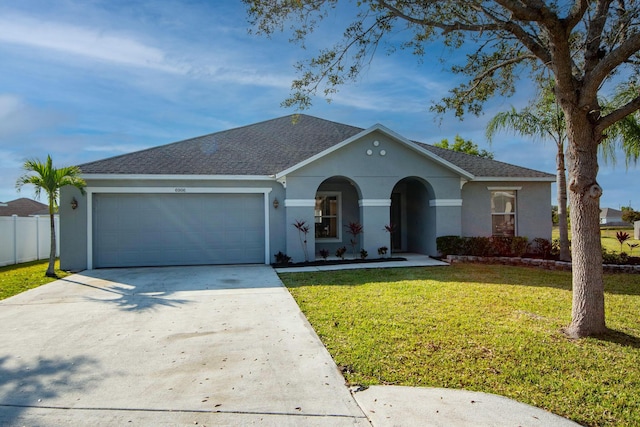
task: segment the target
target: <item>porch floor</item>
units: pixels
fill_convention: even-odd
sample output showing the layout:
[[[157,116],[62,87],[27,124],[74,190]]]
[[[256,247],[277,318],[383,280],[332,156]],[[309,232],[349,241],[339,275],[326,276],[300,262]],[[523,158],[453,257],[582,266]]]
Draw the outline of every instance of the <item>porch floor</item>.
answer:
[[[275,272],[282,273],[306,272],[357,269],[387,268],[410,267],[448,266],[448,263],[431,258],[426,255],[411,253],[394,253],[393,256],[401,257],[407,259],[404,261],[394,261],[374,262],[362,263],[342,264],[298,267],[275,268]],[[329,256],[328,260],[336,260],[339,258]],[[317,259],[322,261],[322,258]]]

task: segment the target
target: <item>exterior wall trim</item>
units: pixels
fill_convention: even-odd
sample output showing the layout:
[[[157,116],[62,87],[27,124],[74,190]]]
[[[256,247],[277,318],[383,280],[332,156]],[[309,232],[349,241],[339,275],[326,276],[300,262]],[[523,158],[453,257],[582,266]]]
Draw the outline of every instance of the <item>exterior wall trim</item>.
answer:
[[[391,199],[361,199],[358,201],[359,207],[390,207],[391,205]]]
[[[433,200],[429,200],[429,206],[432,207],[459,207],[463,205],[463,200],[461,199],[431,199]]]
[[[493,187],[488,187],[486,188],[490,191],[502,191],[500,190],[507,191],[519,191],[523,188],[520,186],[497,186]]]
[[[240,180],[247,181],[275,181],[275,176],[259,175],[216,175],[178,174],[117,174],[81,174],[81,177],[86,180],[173,180],[201,180],[205,181],[209,180],[218,181],[227,180],[236,181]]]
[[[87,212],[87,269],[93,269],[93,195],[101,193],[120,194],[263,194],[264,208],[264,231],[265,245],[264,261],[268,266],[270,259],[270,248],[269,193],[273,190],[270,188],[245,188],[241,187],[233,188],[190,187],[97,187],[85,187],[86,194]]]
[[[550,176],[548,177],[475,177],[473,181],[480,182],[555,182],[556,180],[555,176]]]
[[[286,208],[287,207],[315,207],[315,203],[316,203],[315,199],[285,199],[284,203]]]

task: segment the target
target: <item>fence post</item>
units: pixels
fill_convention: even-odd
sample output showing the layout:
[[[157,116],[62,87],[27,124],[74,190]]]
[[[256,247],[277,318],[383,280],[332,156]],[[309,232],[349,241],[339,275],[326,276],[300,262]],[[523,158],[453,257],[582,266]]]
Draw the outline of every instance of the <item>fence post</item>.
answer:
[[[40,222],[39,220],[40,216],[39,215],[35,215],[36,227],[36,260],[40,260],[40,256],[39,247],[40,247],[39,242],[39,238],[40,234],[39,231],[40,227],[39,226]]]
[[[18,216],[15,214],[12,215],[13,223],[13,258],[14,260],[13,265],[17,264],[17,220]]]

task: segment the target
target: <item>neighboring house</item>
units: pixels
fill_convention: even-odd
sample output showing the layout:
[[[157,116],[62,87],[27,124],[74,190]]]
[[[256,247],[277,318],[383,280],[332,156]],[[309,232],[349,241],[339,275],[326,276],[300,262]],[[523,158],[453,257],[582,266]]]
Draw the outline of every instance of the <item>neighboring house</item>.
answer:
[[[16,215],[22,217],[26,217],[36,215],[48,215],[48,205],[39,202],[28,198],[20,198],[15,200],[3,203],[0,203],[0,216],[9,216]]]
[[[622,220],[622,212],[618,210],[610,208],[602,208],[600,211],[600,224],[603,225],[630,225],[630,224]]]
[[[376,258],[378,247],[390,247],[393,251],[437,255],[436,237],[446,235],[483,236],[500,235],[551,238],[551,183],[555,181],[554,175],[444,149],[410,140],[379,124],[363,129],[304,115],[288,116],[81,165],[82,177],[87,181],[86,196],[70,186],[61,190],[61,268],[72,270],[106,267],[248,263],[271,263],[279,250],[291,256],[294,262],[304,261],[303,245],[293,222],[303,220],[311,227],[306,239],[311,259],[323,248],[333,254],[338,247],[350,245],[346,225],[352,222],[362,223],[364,231],[358,238],[358,246]],[[391,236],[384,227],[392,222],[397,231]]]

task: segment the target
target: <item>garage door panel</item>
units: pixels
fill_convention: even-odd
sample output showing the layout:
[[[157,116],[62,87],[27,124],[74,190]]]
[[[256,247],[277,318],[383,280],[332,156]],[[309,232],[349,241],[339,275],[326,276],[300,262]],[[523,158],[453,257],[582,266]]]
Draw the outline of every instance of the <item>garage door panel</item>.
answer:
[[[265,242],[263,194],[95,194],[93,203],[94,267],[101,267],[256,263],[264,262]]]

